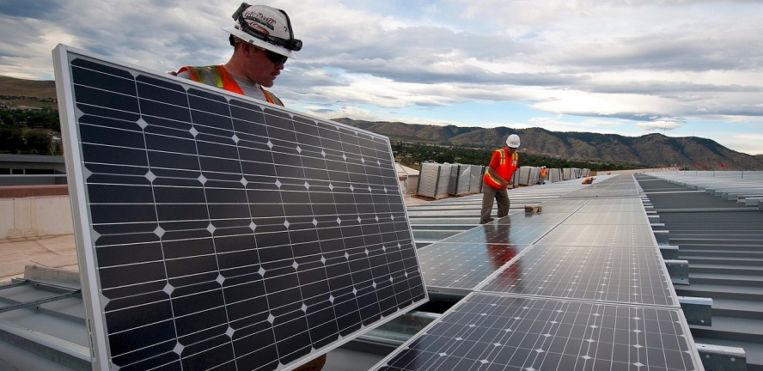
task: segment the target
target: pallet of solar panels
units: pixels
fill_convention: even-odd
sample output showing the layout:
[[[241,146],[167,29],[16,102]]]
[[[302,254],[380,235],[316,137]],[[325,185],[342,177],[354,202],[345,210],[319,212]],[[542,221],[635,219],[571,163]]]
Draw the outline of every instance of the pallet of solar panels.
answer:
[[[559,168],[550,168],[552,169],[548,169],[548,181],[552,183],[558,182],[562,180],[562,170]]]
[[[448,197],[448,189],[450,180],[451,164],[443,164],[431,162],[422,163],[417,191],[417,195],[428,198],[437,199]]]
[[[530,183],[530,179],[531,167],[529,166],[521,166],[515,173],[515,174],[519,173],[518,174],[517,184],[520,186],[528,186]]]
[[[512,177],[509,183],[509,188],[518,188],[519,186],[519,175],[520,171],[514,171],[514,174],[513,172]]]
[[[451,196],[462,196],[470,193],[470,189],[472,165],[458,164],[453,164],[450,169],[450,175],[448,193]]]
[[[562,168],[562,180],[568,180],[572,179],[572,168]]]
[[[540,180],[540,168],[538,167],[531,167],[530,172],[530,176],[529,185],[535,185],[539,184]]]
[[[471,165],[472,169],[471,170],[471,177],[469,189],[469,193],[473,194],[482,192],[482,183],[483,185],[482,179],[484,175],[485,167],[480,165]]]

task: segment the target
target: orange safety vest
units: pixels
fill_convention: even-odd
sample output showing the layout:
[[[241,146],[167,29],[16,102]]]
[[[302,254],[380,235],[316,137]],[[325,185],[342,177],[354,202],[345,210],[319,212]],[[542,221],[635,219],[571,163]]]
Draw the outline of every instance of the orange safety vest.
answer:
[[[508,186],[512,176],[518,167],[518,163],[519,157],[517,152],[514,152],[509,161],[509,151],[505,147],[494,151],[487,169],[486,170],[483,179],[484,183],[496,189],[506,188]]]
[[[175,74],[176,75],[187,71],[191,80],[220,88],[232,92],[243,95],[245,93],[223,65],[214,65],[212,66],[185,66],[180,68]],[[260,86],[260,89],[268,103],[284,106],[281,100],[271,93]]]

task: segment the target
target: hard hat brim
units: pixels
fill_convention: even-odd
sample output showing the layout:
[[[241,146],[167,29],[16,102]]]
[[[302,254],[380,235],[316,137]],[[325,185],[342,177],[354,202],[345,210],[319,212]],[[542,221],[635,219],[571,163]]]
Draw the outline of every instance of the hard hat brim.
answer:
[[[285,48],[275,45],[263,40],[257,38],[245,32],[234,27],[224,27],[223,30],[240,39],[248,43],[257,47],[263,48],[287,57],[292,58],[294,54],[293,52]]]

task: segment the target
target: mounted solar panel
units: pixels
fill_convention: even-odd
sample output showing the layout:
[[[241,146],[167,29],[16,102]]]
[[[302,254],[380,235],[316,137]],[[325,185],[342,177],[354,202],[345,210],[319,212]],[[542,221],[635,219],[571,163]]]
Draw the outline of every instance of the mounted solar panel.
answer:
[[[498,244],[529,245],[540,238],[555,226],[555,224],[545,224],[526,222],[522,223],[522,228],[513,228],[513,224],[508,221],[512,219],[512,215],[508,215],[495,222],[481,225],[466,231],[447,238],[440,241],[440,243],[454,243],[463,244],[467,243],[488,244]]]
[[[430,294],[434,293],[462,297],[472,291],[483,281],[504,265],[516,257],[528,246],[524,245],[512,245],[504,243],[435,243],[419,249],[418,253],[427,288]]]
[[[294,367],[410,310],[427,299],[387,137],[311,117],[175,77],[148,73],[59,45],[54,51],[56,78],[81,270],[95,369],[270,369]]]
[[[536,242],[536,244],[553,245],[587,245],[610,246],[616,248],[619,246],[641,246],[656,247],[656,241],[650,226],[638,224],[633,225],[629,224],[594,225],[586,224],[567,224],[563,223],[555,228]]]
[[[704,370],[682,311],[678,308],[626,305],[531,297],[472,293],[376,365],[373,370],[508,370],[517,371],[550,370],[568,371],[581,370],[606,371],[615,370],[653,371]]]
[[[657,250],[651,247],[570,246],[552,246],[536,245],[526,251],[522,256],[477,289],[483,291],[576,299],[669,306],[678,306],[677,298],[671,289],[672,285],[664,263],[660,258]],[[425,270],[425,277],[430,281]]]

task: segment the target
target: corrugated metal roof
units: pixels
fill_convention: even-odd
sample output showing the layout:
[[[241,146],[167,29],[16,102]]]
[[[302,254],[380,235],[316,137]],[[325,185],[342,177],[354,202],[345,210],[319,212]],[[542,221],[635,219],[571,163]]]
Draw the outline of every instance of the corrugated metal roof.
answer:
[[[682,296],[708,297],[713,299],[713,309],[712,326],[691,325],[691,329],[696,342],[744,348],[747,354],[748,371],[763,370],[763,213],[756,208],[740,206],[735,202],[706,192],[704,188],[696,189],[697,185],[692,187],[644,175],[636,177],[658,213],[660,220],[670,232],[670,244],[679,246],[679,257],[689,261],[689,285],[676,285],[676,292]],[[683,178],[682,181],[691,183],[691,179]],[[674,178],[674,174],[667,174],[666,178]]]

